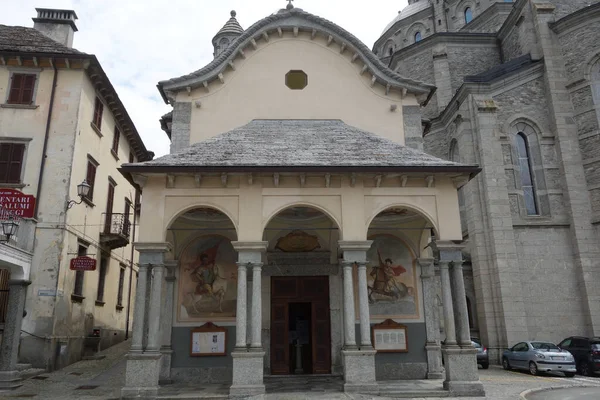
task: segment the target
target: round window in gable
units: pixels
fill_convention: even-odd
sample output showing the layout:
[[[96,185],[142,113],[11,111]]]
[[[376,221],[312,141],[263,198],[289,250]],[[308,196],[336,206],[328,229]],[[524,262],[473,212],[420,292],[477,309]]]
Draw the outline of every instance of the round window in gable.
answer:
[[[287,87],[293,90],[301,90],[305,88],[308,84],[308,76],[304,71],[300,70],[290,70],[285,76],[285,83]]]

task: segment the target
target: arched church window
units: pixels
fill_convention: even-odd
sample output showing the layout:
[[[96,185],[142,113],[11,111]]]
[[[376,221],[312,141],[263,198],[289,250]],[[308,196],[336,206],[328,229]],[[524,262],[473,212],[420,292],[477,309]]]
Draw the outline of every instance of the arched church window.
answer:
[[[523,132],[519,132],[516,136],[516,144],[519,161],[520,176],[526,210],[528,215],[539,215],[538,206],[536,198],[536,192],[532,168],[529,146],[527,138]]]
[[[465,24],[467,24],[471,22],[473,18],[472,9],[469,7],[467,7],[464,12],[465,18]]]
[[[416,32],[414,37],[415,41],[415,43],[421,41],[422,39],[422,37],[421,32]]]

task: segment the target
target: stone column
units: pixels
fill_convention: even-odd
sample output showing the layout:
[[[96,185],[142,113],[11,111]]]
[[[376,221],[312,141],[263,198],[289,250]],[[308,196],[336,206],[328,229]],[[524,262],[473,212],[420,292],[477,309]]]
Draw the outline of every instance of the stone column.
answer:
[[[344,364],[344,391],[368,394],[378,394],[379,390],[375,375],[375,356],[376,352],[371,345],[370,336],[370,326],[366,274],[367,252],[372,245],[372,241],[338,241],[339,247],[343,254],[344,282],[344,316],[346,335],[346,347],[342,352]],[[359,288],[361,347],[359,351],[356,347],[350,347],[352,343],[356,343],[354,339],[355,324],[354,307],[354,288],[352,282],[352,268],[353,264],[358,264],[358,284]]]
[[[176,283],[175,271],[178,265],[177,260],[172,260],[164,263],[167,269],[167,275],[165,279],[166,287],[163,304],[161,320],[161,333],[162,331],[161,347],[160,351],[162,355],[160,377],[160,384],[166,384],[171,383],[171,361],[173,352],[171,340],[173,319],[173,306],[175,290],[175,281]]]
[[[440,271],[440,275],[442,290],[444,318],[444,324],[445,338],[444,342],[446,346],[453,346],[457,344],[456,337],[455,323],[453,305],[449,268],[449,261],[443,260],[439,260]]]
[[[353,263],[349,262],[342,262],[343,270],[343,294],[344,310],[344,349],[357,349],[355,335],[355,322],[354,299],[353,274]]]
[[[444,355],[445,365],[445,375],[444,388],[449,390],[451,396],[484,396],[485,394],[482,384],[479,380],[476,359],[476,349],[469,344],[459,347],[456,342],[452,304],[452,294],[450,290],[450,277],[448,267],[450,262],[462,263],[462,250],[463,246],[453,241],[440,241],[432,243],[432,247],[439,255],[440,272],[443,295],[444,316],[446,327],[446,341],[442,351]],[[454,295],[461,295],[465,301],[460,305],[465,307],[459,312],[467,314],[463,282],[463,292]],[[462,268],[460,271],[462,280]],[[458,209],[457,214],[458,221]]]
[[[9,282],[9,295],[4,329],[2,339],[2,345],[0,353],[0,389],[15,389],[21,386],[21,378],[20,373],[17,369],[17,362],[22,320],[27,288],[32,282],[25,280],[11,280]]]
[[[457,335],[458,343],[461,347],[466,346],[472,346],[470,338],[470,330],[468,318],[468,312],[463,273],[463,260],[456,260],[452,262],[452,272],[454,285],[453,286],[453,298],[456,305],[455,316],[457,323]]]
[[[252,351],[262,351],[262,307],[262,263],[254,263],[253,268],[252,295],[252,306],[251,313],[252,317],[251,326],[251,342],[250,346]]]
[[[148,264],[139,264],[135,300],[135,304],[133,320],[132,335],[132,341],[130,349],[130,352],[143,352],[144,327],[144,323],[146,311],[146,295],[148,280],[147,281],[148,273]]]
[[[358,283],[359,301],[360,319],[361,349],[372,349],[373,347],[371,341],[370,317],[368,293],[366,267],[367,262],[357,263],[358,267]]]
[[[247,271],[246,264],[238,262],[237,291],[236,314],[236,351],[245,351],[247,347],[247,305],[245,300],[247,297]]]
[[[230,389],[230,398],[245,398],[266,393],[263,381],[265,353],[262,348],[261,330],[262,326],[262,293],[261,289],[262,269],[262,255],[266,250],[268,243],[260,241],[256,242],[239,242],[232,242],[233,247],[238,253],[238,293],[236,313],[237,332],[236,337],[236,350],[232,352],[233,364],[233,377]],[[246,345],[246,316],[247,308],[246,269],[247,265],[253,267],[253,287],[252,298],[251,345],[249,350]]]
[[[437,299],[434,281],[435,274],[434,265],[434,260],[431,258],[419,258],[418,262],[421,268],[421,276],[424,304],[424,314],[426,329],[426,343],[425,347],[427,356],[428,370],[427,379],[442,379],[443,375],[442,371],[441,352],[441,347],[439,343],[439,332],[435,309],[437,306]]]
[[[162,339],[161,330],[162,291],[165,260],[165,254],[171,250],[171,244],[166,242],[157,243],[134,243],[135,248],[139,251],[139,259],[138,284],[136,290],[136,302],[134,316],[132,347],[127,357],[125,382],[125,386],[121,389],[121,399],[148,398],[153,398],[157,395],[160,376],[162,355],[160,351]],[[143,332],[148,329],[148,343],[147,348],[143,350]],[[151,288],[147,311],[144,305],[146,303],[145,294],[149,285]],[[153,276],[150,283],[146,281],[148,267],[152,268]],[[144,326],[144,314],[148,315],[148,327]]]
[[[164,271],[165,269],[164,264],[158,264],[152,266],[152,280],[149,315],[149,324],[148,331],[149,329],[147,352],[159,352],[161,345],[161,321],[162,297],[162,289],[164,278]]]

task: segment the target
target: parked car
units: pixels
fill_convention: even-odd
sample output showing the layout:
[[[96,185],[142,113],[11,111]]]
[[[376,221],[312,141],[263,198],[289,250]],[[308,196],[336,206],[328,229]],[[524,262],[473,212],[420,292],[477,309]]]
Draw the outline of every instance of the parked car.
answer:
[[[489,357],[488,353],[487,348],[483,346],[481,342],[478,338],[473,337],[471,338],[472,344],[477,350],[477,364],[481,365],[483,369],[488,369],[489,367]]]
[[[576,366],[574,357],[569,351],[562,349],[553,343],[536,341],[525,341],[517,344],[510,349],[504,351],[502,358],[502,365],[505,370],[516,369],[521,369],[528,370],[532,375],[536,375],[540,372],[563,372],[566,377],[573,377],[576,372]]]
[[[564,339],[558,346],[568,351],[574,356],[578,373],[582,375],[589,376],[594,374],[600,372],[600,338],[593,338],[575,336]]]

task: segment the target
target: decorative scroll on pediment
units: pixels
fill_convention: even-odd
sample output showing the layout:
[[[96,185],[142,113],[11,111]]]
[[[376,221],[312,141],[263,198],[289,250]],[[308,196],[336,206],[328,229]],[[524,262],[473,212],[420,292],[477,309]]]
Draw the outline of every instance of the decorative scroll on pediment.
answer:
[[[317,236],[312,235],[300,230],[294,230],[287,235],[278,239],[275,248],[284,252],[309,252],[321,248]]]

